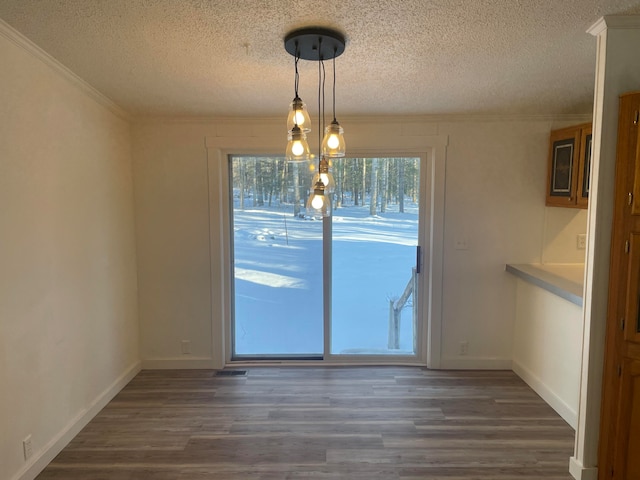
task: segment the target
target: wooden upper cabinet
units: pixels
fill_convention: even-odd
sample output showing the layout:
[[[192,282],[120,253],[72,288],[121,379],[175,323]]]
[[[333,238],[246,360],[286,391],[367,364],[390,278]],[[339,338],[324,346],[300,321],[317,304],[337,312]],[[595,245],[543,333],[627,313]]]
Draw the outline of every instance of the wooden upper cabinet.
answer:
[[[588,203],[592,137],[592,124],[588,123],[552,131],[550,135],[550,140],[548,174],[546,205],[575,208],[587,208]]]

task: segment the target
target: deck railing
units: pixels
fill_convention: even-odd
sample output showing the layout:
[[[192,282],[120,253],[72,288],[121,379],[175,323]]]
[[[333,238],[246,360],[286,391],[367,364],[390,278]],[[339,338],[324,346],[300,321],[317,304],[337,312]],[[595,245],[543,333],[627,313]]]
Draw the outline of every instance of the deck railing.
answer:
[[[417,297],[417,274],[415,266],[412,270],[412,275],[401,296],[397,300],[389,299],[389,319],[388,350],[398,350],[400,347],[400,337],[401,313],[409,299],[413,296],[412,309],[412,318],[414,343],[413,347],[415,352],[417,325],[417,310],[418,306]]]

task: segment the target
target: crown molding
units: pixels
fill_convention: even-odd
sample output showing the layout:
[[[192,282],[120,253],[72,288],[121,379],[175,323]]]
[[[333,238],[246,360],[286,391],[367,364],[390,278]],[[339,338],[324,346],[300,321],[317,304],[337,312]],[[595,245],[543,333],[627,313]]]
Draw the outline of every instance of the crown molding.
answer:
[[[633,29],[640,28],[640,15],[615,15],[611,16],[604,16],[597,20],[586,32],[594,36],[598,36],[607,29]]]
[[[526,121],[563,121],[581,123],[592,121],[592,113],[576,114],[454,114],[414,115],[400,116],[396,115],[354,116],[341,116],[340,121],[341,125],[356,124],[401,123],[421,123],[470,122],[474,123]],[[245,117],[223,116],[194,116],[146,115],[132,116],[131,119],[134,124],[194,124],[203,125],[226,124],[249,124],[254,125],[283,123],[287,116],[283,113],[283,117]]]
[[[110,99],[100,92],[30,40],[0,18],[0,35],[6,38],[22,49],[26,51],[46,65],[81,91],[122,119],[130,121],[132,116]]]

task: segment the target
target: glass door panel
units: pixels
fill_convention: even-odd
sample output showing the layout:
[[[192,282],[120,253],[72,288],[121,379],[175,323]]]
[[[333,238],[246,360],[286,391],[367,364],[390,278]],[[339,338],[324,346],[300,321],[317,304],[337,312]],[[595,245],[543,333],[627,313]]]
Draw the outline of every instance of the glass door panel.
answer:
[[[233,256],[233,307],[232,338],[233,358],[323,358],[324,340],[322,286],[322,222],[310,220],[304,215],[304,206],[312,176],[305,164],[287,164],[283,158],[234,156],[230,160],[230,176],[232,196]]]
[[[419,226],[420,158],[350,158],[334,161],[333,171],[337,184],[332,221],[332,293],[330,354],[335,355],[414,355],[416,347],[415,334],[418,311],[416,262]]]
[[[335,184],[333,218],[319,221],[307,216],[304,207],[312,177],[308,164],[288,164],[282,157],[231,156],[230,161],[230,183],[232,195],[233,256],[232,359],[310,358],[322,359],[324,355],[380,355],[411,356],[417,354],[418,278],[416,260],[419,238],[420,158],[346,158],[332,161]],[[330,253],[327,262],[323,267],[323,254]],[[331,332],[325,343],[324,332]]]

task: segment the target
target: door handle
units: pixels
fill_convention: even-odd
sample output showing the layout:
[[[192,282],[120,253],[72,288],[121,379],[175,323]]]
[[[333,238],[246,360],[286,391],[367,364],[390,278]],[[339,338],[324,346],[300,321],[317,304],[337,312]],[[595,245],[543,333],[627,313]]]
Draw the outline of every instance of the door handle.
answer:
[[[418,274],[420,273],[421,263],[421,247],[418,245],[416,248],[416,273]]]

